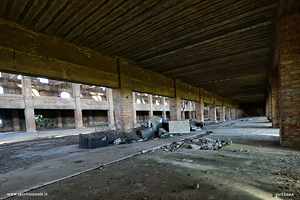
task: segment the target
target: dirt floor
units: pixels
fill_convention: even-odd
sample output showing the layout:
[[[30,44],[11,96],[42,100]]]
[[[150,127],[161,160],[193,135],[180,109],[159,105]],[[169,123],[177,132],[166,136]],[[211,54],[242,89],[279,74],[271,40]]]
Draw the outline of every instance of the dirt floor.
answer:
[[[25,169],[37,163],[48,160],[65,156],[73,153],[82,152],[86,152],[90,150],[84,149],[79,149],[79,135],[72,135],[74,136],[54,137],[26,141],[4,144],[0,144],[0,173],[3,174],[18,169]],[[137,140],[141,138],[132,132],[127,132],[111,130],[112,131],[105,131],[93,133],[88,135],[96,137],[101,137],[108,136],[111,143],[118,138],[131,138]]]
[[[40,192],[48,194],[43,197],[12,197],[11,199],[131,199],[239,199],[300,199],[300,148],[281,148],[278,141],[278,132],[270,127],[262,117],[252,121],[242,121],[221,126],[205,138],[225,140],[229,137],[234,143],[217,150],[197,150],[182,148],[172,152],[163,149],[150,153],[142,154],[89,172],[30,191],[34,193]],[[199,184],[198,190],[193,188],[194,183]]]

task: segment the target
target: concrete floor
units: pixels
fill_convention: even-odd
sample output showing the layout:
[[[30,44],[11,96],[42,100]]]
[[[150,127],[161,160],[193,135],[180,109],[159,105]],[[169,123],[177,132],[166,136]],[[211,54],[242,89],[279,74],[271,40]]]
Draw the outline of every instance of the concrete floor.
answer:
[[[45,190],[50,194],[47,199],[54,199],[61,194],[56,192],[55,196],[51,196],[52,186],[59,180],[65,179],[70,181],[90,173],[96,173],[93,169],[103,166],[107,169],[106,173],[109,173],[109,169],[127,162],[125,159],[137,155],[136,159],[144,160],[151,159],[158,162],[173,163],[170,158],[186,156],[188,159],[199,160],[199,163],[182,164],[178,165],[176,170],[180,171],[182,167],[185,167],[184,171],[193,169],[193,173],[204,177],[208,176],[207,171],[210,171],[209,175],[211,179],[216,179],[217,183],[222,185],[226,184],[228,190],[232,190],[231,185],[235,187],[232,195],[225,195],[223,199],[235,199],[239,197],[247,197],[246,199],[277,199],[273,197],[276,193],[287,192],[298,194],[295,188],[299,187],[299,171],[292,166],[298,166],[300,154],[298,149],[282,148],[279,144],[279,130],[272,128],[270,123],[263,117],[250,118],[234,120],[223,123],[206,126],[204,130],[199,132],[192,132],[191,134],[172,138],[155,140],[127,145],[120,145],[107,148],[97,149],[72,154],[59,158],[35,164],[26,169],[13,171],[0,175],[1,184],[0,197],[6,199],[8,192],[18,192],[27,191],[34,188],[51,183],[51,188],[48,186],[33,191]],[[165,152],[158,152],[150,154],[140,154],[159,147],[185,138],[205,133],[208,129],[214,131],[206,138],[226,140],[230,138],[234,144],[225,147],[218,151],[196,151],[184,149],[179,150],[173,155],[166,154]],[[188,195],[200,195],[188,190],[181,193],[177,198],[181,199]],[[157,194],[162,196],[155,196],[155,199],[164,196],[167,199],[174,195],[163,192],[159,193],[159,187]],[[135,194],[134,198],[149,197],[150,194],[143,193],[142,196]],[[118,199],[122,196],[109,196],[105,198]],[[213,199],[218,199],[219,192],[212,192],[216,194]],[[178,184],[187,180],[185,176]],[[193,181],[200,181],[193,175]],[[76,193],[77,188],[73,188],[72,193]],[[207,199],[210,197],[204,195],[202,199]],[[238,191],[243,191],[240,196]],[[206,191],[204,185],[202,190]],[[191,181],[185,184],[192,184]],[[214,191],[217,186],[213,186]],[[112,171],[110,175],[116,172]],[[285,183],[288,179],[288,185]],[[171,187],[177,187],[175,184]],[[97,196],[91,196],[92,199]]]

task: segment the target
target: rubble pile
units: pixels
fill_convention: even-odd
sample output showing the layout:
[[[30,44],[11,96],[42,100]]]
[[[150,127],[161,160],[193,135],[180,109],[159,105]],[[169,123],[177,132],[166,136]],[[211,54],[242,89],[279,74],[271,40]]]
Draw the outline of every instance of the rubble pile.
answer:
[[[196,150],[218,150],[227,145],[229,145],[229,143],[225,141],[222,141],[218,139],[217,140],[213,140],[208,138],[199,138],[195,139],[188,139],[178,142],[174,142],[170,145],[168,145],[161,148],[166,151],[171,151],[171,152],[175,151],[180,148],[184,148]]]

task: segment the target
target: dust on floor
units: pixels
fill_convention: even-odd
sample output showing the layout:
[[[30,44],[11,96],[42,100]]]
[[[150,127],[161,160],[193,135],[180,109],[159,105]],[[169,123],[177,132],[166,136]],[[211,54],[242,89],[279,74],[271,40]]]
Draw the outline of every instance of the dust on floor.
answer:
[[[162,149],[153,153],[147,153],[92,171],[30,191],[34,193],[40,192],[48,194],[44,197],[13,197],[12,199],[131,199],[254,199],[300,199],[300,173],[298,169],[300,158],[300,153],[299,149],[284,148],[279,146],[278,137],[268,126],[261,126],[259,120],[256,122],[243,122],[243,124],[235,124],[217,129],[206,138],[225,140],[229,137],[233,141],[232,145],[226,146],[219,150],[198,150],[182,148],[172,152]],[[193,188],[194,183],[200,184],[198,189]]]

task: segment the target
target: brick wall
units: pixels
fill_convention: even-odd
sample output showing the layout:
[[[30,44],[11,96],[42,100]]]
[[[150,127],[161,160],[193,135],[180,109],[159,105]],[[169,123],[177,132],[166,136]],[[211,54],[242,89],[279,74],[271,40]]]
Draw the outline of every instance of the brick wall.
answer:
[[[62,120],[63,128],[74,128],[76,127],[75,122],[74,114],[74,110],[62,110],[61,112],[62,116]]]
[[[43,117],[43,119],[36,127],[37,130],[42,129],[53,129],[57,128],[56,114],[55,110],[44,110],[36,109],[35,111],[35,115],[42,115]]]
[[[279,72],[279,110],[281,118],[280,121],[280,139],[281,145],[286,146],[300,146],[300,13],[296,13],[296,14],[283,18],[279,20],[279,59],[280,63]]]
[[[149,115],[149,111],[136,111],[137,122],[139,123],[140,122],[146,122],[150,119]]]

